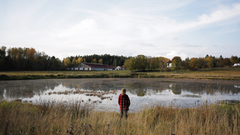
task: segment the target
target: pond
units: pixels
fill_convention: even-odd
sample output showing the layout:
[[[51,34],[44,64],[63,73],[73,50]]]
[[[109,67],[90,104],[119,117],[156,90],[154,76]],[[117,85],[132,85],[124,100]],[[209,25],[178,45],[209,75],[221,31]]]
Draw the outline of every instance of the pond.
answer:
[[[126,88],[131,101],[130,112],[134,112],[143,108],[156,105],[164,106],[183,107],[195,107],[204,104],[219,103],[219,101],[228,102],[240,101],[240,81],[227,81],[205,80],[174,79],[160,79],[156,78],[152,79],[142,78],[108,78],[104,79],[56,79],[34,80],[6,81],[0,81],[0,100],[5,100],[9,101],[17,99],[21,99],[24,102],[29,102],[34,104],[38,104],[44,102],[62,102],[66,104],[77,102],[94,106],[95,109],[105,111],[119,111],[119,107],[117,102],[120,91],[122,88]]]

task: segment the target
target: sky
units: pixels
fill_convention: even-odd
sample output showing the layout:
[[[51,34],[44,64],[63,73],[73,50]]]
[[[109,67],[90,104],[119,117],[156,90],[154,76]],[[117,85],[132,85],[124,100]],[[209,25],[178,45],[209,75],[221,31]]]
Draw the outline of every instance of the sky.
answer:
[[[44,52],[50,56],[54,56],[61,59],[71,56],[81,55],[104,54],[130,56],[136,56],[140,54],[147,56],[156,57],[162,56],[171,59],[175,56],[180,56],[182,59],[196,57],[204,57],[208,54],[218,57],[222,55],[223,57],[240,56],[240,0],[0,0],[0,47],[4,46],[8,48],[15,47],[22,47],[33,48],[40,52]]]

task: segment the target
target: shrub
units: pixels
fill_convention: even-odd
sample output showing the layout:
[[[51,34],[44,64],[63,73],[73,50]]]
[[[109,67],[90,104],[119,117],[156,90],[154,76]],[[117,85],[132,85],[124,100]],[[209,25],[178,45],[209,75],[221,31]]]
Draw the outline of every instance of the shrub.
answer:
[[[166,72],[170,72],[171,70],[171,68],[167,68],[169,67],[165,68],[165,70]]]

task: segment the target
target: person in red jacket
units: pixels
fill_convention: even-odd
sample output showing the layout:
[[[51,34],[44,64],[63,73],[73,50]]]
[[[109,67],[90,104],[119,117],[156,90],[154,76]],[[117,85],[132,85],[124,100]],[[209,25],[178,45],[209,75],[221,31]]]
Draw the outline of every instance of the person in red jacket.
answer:
[[[121,115],[120,116],[122,119],[123,113],[125,113],[125,117],[127,120],[128,115],[127,117],[127,113],[129,109],[130,104],[130,100],[127,94],[126,95],[126,90],[125,88],[121,89],[121,93],[118,98],[118,103],[120,107]]]

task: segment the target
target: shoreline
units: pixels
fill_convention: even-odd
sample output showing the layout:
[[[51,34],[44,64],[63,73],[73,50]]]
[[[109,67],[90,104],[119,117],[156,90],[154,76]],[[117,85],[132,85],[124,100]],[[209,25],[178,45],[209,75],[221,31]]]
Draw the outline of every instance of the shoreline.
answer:
[[[24,80],[45,79],[56,79],[85,78],[165,78],[180,79],[213,80],[235,80],[240,81],[240,68],[237,68],[230,67],[226,68],[221,68],[205,69],[193,71],[186,70],[170,71],[159,71],[161,70],[153,71],[149,71],[141,72],[137,71],[133,72],[128,70],[112,71],[1,71],[0,74],[0,81],[3,80]]]
[[[240,77],[234,76],[206,76],[199,76],[181,75],[176,74],[164,75],[144,75],[140,74],[128,75],[111,75],[107,74],[99,75],[59,75],[61,76],[57,75],[7,75],[3,74],[1,75],[0,76],[0,81],[9,80],[26,80],[45,79],[79,79],[98,78],[157,78],[176,79],[186,79],[205,80],[231,80],[240,81]]]

